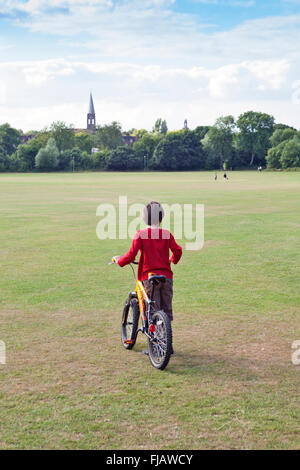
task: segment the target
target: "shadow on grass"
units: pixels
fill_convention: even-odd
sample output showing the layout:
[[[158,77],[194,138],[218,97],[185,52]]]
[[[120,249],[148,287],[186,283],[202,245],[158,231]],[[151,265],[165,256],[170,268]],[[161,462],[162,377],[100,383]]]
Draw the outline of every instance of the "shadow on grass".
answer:
[[[169,373],[178,375],[206,377],[226,378],[246,383],[253,382],[260,382],[273,376],[273,368],[277,367],[275,363],[270,364],[267,360],[263,360],[242,358],[225,356],[221,354],[204,354],[193,352],[182,352],[178,351],[171,359],[167,369]]]

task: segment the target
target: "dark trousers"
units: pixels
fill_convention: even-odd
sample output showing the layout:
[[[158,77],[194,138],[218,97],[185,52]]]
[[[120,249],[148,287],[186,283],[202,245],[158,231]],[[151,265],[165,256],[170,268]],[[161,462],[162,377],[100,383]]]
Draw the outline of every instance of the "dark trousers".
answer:
[[[152,299],[155,301],[154,308],[156,310],[162,310],[169,316],[170,320],[173,320],[172,302],[173,294],[173,280],[166,278],[165,282],[161,282],[156,286],[154,286],[154,291]],[[148,296],[150,297],[152,290],[152,284],[149,280],[144,280],[143,283]]]

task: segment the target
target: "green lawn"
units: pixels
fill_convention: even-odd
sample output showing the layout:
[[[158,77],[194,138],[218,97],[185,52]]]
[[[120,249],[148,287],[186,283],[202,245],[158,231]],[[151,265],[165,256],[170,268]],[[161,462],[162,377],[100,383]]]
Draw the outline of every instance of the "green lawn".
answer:
[[[213,173],[177,173],[0,174],[0,339],[6,342],[8,364],[0,366],[0,448],[197,449],[225,448],[262,449],[292,449],[300,447],[300,408],[299,403],[300,367],[291,363],[292,342],[300,338],[300,173],[229,172],[229,181],[213,180]],[[134,282],[129,266],[122,269],[107,264],[113,254],[123,254],[129,246],[129,240],[101,241],[96,238],[96,208],[101,202],[118,203],[118,195],[127,195],[129,202],[205,203],[205,247],[199,252],[185,251],[181,262],[175,268],[174,324],[174,348],[176,353],[165,372],[156,371],[141,353],[146,343],[141,335],[133,351],[125,351],[120,342],[120,317],[123,303]]]

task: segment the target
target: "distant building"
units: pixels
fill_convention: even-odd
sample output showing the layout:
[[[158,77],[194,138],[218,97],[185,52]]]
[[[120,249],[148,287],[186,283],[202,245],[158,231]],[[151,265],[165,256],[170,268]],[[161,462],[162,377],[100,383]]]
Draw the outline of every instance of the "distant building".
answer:
[[[90,96],[87,117],[87,123],[86,128],[71,128],[75,134],[79,134],[84,133],[82,134],[92,133],[96,131],[96,115],[93,100],[92,92],[90,92]],[[138,137],[127,133],[122,135],[122,139],[124,144],[129,146],[138,140]],[[31,139],[35,137],[35,134],[25,134],[21,133],[21,143],[27,143]],[[94,146],[90,152],[95,153],[100,150]]]
[[[29,140],[33,139],[36,135],[37,134],[23,134],[22,130],[21,132],[20,130],[21,134],[20,139],[22,143],[22,144],[26,144]]]
[[[131,145],[137,140],[137,136],[126,134],[121,136],[123,137],[122,138],[125,145]]]
[[[90,93],[90,97],[89,108],[87,115],[87,130],[94,131],[96,126],[96,118],[94,105],[93,100],[92,93]]]

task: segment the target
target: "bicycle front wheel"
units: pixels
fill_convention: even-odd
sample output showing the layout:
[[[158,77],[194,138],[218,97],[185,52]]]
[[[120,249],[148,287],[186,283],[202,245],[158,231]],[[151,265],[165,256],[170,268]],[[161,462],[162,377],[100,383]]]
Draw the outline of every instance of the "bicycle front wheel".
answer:
[[[131,299],[129,304],[126,303],[123,311],[122,318],[121,332],[122,342],[123,346],[127,349],[132,349],[135,345],[138,327],[139,315],[139,308],[138,303],[136,299]]]
[[[157,311],[153,313],[152,318],[153,323],[155,326],[155,330],[148,339],[149,358],[152,365],[156,368],[162,370],[167,366],[171,355],[172,349],[172,333],[171,322],[167,314],[163,311]]]

